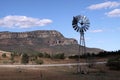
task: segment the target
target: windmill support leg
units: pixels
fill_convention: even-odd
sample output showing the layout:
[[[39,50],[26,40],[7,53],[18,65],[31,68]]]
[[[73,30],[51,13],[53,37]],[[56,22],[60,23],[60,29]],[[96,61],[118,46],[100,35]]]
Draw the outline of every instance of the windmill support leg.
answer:
[[[79,33],[81,34],[80,37],[79,52],[78,53],[78,63],[77,72],[79,73],[83,73],[84,74],[88,73],[87,65],[84,66],[80,65],[82,66],[79,65],[80,61],[80,55],[85,55],[86,57],[86,47],[85,42],[84,33]],[[85,62],[88,63],[87,56]]]

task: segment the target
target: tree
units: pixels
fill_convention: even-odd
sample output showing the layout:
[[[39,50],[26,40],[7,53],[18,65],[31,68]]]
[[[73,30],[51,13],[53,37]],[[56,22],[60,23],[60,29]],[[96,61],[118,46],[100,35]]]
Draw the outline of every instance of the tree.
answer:
[[[21,59],[21,63],[26,64],[29,62],[29,56],[27,54],[23,54]]]
[[[6,58],[6,53],[3,53],[2,56],[4,58]]]

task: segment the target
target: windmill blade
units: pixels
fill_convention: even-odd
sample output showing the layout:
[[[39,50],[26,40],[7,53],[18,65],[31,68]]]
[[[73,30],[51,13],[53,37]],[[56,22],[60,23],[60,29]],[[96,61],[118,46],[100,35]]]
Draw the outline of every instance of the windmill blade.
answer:
[[[85,28],[89,28],[89,25],[85,25]]]
[[[77,27],[75,28],[76,32],[79,28]]]
[[[82,29],[86,32],[87,29],[85,27]]]
[[[88,30],[88,27],[85,27],[86,30]]]
[[[73,28],[76,28],[78,26],[74,25],[73,24]]]
[[[84,27],[81,27],[81,30],[84,31]]]
[[[90,23],[88,22],[84,23],[87,25],[90,25]]]
[[[83,29],[80,29],[80,32],[83,33],[84,32]]]
[[[86,18],[85,23],[86,24],[90,24],[89,20]]]
[[[78,27],[77,31],[78,33],[80,29]]]

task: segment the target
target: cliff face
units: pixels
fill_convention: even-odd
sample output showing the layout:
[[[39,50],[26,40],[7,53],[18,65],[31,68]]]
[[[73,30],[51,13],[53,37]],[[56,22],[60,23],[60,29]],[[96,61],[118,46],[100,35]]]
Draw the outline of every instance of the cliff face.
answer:
[[[14,51],[20,53],[32,53],[30,54],[41,52],[46,52],[51,54],[52,52],[52,54],[57,53],[65,53],[65,55],[70,55],[77,54],[78,52],[78,44],[76,40],[74,39],[69,38],[65,38],[60,32],[53,30],[39,30],[39,31],[23,32],[0,32],[0,49],[6,51]],[[102,50],[97,49],[93,49],[87,48],[87,51],[93,52],[96,51],[94,52],[99,52]]]
[[[43,43],[47,43],[52,46],[57,45],[66,45],[73,44],[77,44],[77,41],[75,39],[71,39],[65,38],[60,32],[53,30],[49,31],[45,30],[47,31],[43,30],[45,31],[41,30],[43,31],[38,31],[24,32],[0,32],[0,40],[6,39],[10,40],[8,39],[26,39],[27,41],[27,38],[29,42],[31,38],[32,39],[44,39]]]
[[[0,32],[0,39],[4,39],[13,38],[41,38],[54,37],[63,37],[63,35],[58,32],[54,30],[48,31],[47,30],[45,31],[41,30],[43,31],[38,31],[24,32],[6,32],[8,31],[4,32]]]

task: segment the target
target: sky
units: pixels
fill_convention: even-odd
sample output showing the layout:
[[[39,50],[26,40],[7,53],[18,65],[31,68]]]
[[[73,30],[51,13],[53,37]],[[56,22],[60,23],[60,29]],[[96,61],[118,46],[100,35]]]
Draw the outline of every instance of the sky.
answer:
[[[72,26],[72,22],[73,16],[82,15],[86,16],[89,19],[90,23],[90,28],[85,33],[85,37],[86,45],[87,47],[105,49],[103,50],[112,51],[119,50],[120,48],[120,42],[119,44],[120,38],[120,0],[0,0],[0,31],[22,32],[28,31],[41,30],[56,30],[62,33],[65,37],[70,38],[75,38],[79,43],[80,34],[73,29]]]

